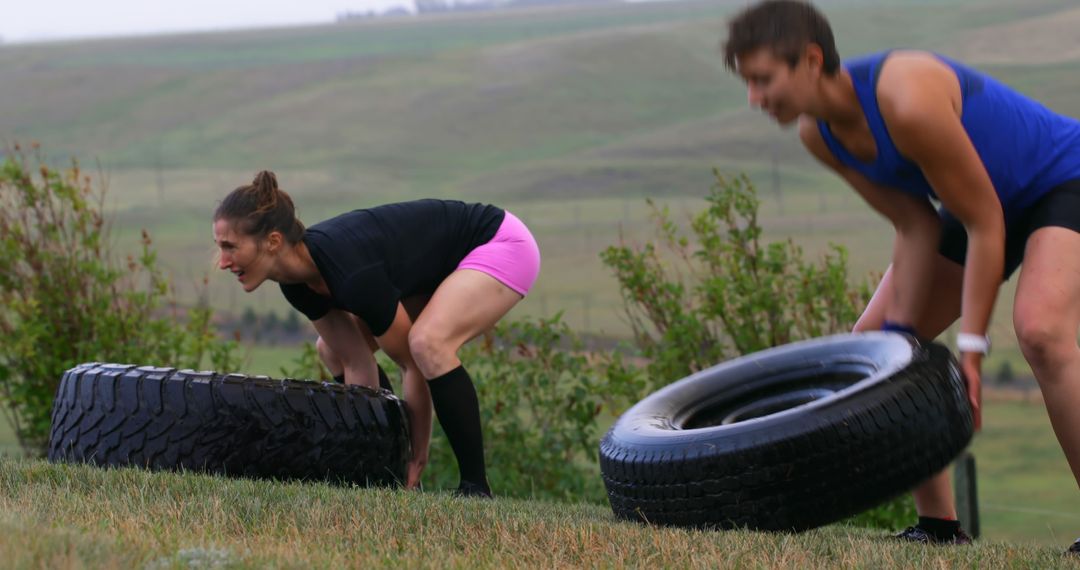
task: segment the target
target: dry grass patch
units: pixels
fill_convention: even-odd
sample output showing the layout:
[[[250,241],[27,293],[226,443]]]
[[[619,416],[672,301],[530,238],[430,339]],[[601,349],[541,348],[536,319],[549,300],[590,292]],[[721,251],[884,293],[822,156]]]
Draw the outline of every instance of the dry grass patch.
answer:
[[[836,526],[795,535],[734,531],[722,532],[659,528],[618,521],[604,507],[510,500],[480,501],[456,499],[442,494],[348,488],[314,484],[235,480],[208,476],[56,465],[35,461],[0,460],[0,558],[19,568],[192,568],[254,568],[361,567],[460,568],[672,567],[683,568],[917,568],[988,567],[1030,568],[1072,567],[1057,549],[990,543],[959,549],[921,547],[893,543],[886,533]]]

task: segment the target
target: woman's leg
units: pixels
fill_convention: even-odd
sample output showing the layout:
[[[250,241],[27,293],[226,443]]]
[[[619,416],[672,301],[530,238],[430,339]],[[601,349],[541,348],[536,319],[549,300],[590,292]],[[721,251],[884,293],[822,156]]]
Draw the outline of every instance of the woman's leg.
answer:
[[[336,378],[344,374],[344,362],[340,355],[336,354],[327,342],[320,335],[317,339],[315,344],[318,355],[332,376]],[[349,314],[351,319],[358,325],[358,330],[363,336],[369,350],[373,353],[379,349],[378,345],[368,329],[360,320]]]
[[[1080,414],[1075,413],[1080,407],[1080,349],[1077,344],[1077,332],[1080,325],[1080,246],[1080,233],[1063,227],[1043,227],[1032,234],[1028,240],[1014,304],[1013,321],[1021,349],[1039,383],[1053,428],[1075,477],[1080,483]]]
[[[342,360],[320,336],[316,341],[316,348],[320,358],[332,375],[336,377],[344,373],[344,364]],[[410,318],[415,322],[419,315],[430,300],[431,296],[422,294],[408,297],[400,300]],[[364,322],[351,314],[351,319],[356,324],[368,347],[373,353],[379,351],[379,345]]]
[[[429,379],[443,375],[461,364],[456,352],[464,343],[491,328],[522,299],[521,295],[486,273],[463,268],[454,272],[442,282],[414,323],[409,335],[410,350],[421,372]]]
[[[471,379],[457,356],[457,351],[465,342],[489,329],[522,299],[522,295],[485,273],[467,268],[456,271],[444,280],[414,323],[409,335],[410,351],[417,365],[428,381],[436,414],[457,458],[461,479],[460,491],[465,494],[491,496],[486,476],[478,399]]]
[[[932,300],[917,322],[912,324],[921,337],[935,339],[959,317],[963,272],[962,266],[940,255],[934,270]],[[951,520],[957,519],[949,472],[945,470],[931,477],[913,491],[917,512],[922,517]],[[886,272],[872,298],[854,328],[854,332],[881,330],[887,305],[892,296],[891,266]]]
[[[345,365],[343,360],[320,335],[315,344],[317,353],[335,381],[345,383],[344,374]],[[359,332],[362,336],[368,349],[373,353],[380,348],[364,322],[352,315],[348,315],[357,327]],[[376,363],[380,388],[393,392],[392,386],[384,370]]]

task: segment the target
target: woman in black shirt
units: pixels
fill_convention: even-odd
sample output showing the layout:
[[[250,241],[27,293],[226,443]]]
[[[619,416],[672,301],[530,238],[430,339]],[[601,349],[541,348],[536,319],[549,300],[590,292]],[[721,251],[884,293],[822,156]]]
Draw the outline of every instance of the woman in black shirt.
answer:
[[[253,291],[267,279],[278,283],[287,300],[310,319],[319,334],[316,347],[331,373],[349,383],[376,387],[380,373],[372,352],[381,348],[404,370],[404,397],[410,412],[413,458],[409,465],[407,487],[417,487],[428,456],[432,403],[454,451],[461,473],[460,494],[491,496],[485,472],[476,389],[456,354],[462,344],[490,328],[527,294],[539,271],[539,251],[528,229],[513,215],[494,206],[442,200],[419,200],[348,212],[307,228],[296,218],[292,199],[277,186],[275,174],[263,170],[250,185],[237,188],[222,201],[214,215],[214,239],[220,251],[219,267],[234,273],[245,291]],[[411,315],[406,306],[420,308]]]

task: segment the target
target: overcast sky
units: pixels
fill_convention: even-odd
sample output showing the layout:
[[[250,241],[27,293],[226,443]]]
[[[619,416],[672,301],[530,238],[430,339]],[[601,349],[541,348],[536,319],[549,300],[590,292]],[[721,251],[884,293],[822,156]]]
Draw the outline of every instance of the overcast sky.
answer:
[[[396,6],[413,7],[413,0],[265,0],[258,2],[235,0],[5,0],[0,3],[0,39],[7,43],[72,38],[151,34],[163,32],[191,31],[333,22],[338,13],[383,10]]]

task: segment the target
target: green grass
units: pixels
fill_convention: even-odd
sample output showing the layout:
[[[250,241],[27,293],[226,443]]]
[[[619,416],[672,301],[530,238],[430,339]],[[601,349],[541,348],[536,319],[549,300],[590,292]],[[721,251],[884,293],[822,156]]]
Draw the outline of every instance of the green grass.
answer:
[[[8,421],[6,417],[0,417],[0,456],[18,456],[22,455],[22,450],[18,444],[16,435],[14,429]]]
[[[458,500],[443,494],[333,487],[322,484],[232,480],[207,476],[57,465],[36,461],[0,459],[0,556],[11,568],[188,568],[266,568],[397,567],[424,568],[585,567],[772,568],[985,567],[1038,568],[1069,567],[1074,563],[1060,556],[1061,547],[1018,545],[992,541],[955,549],[905,545],[889,541],[885,532],[834,526],[797,535],[741,531],[721,532],[657,528],[617,520],[603,507],[500,499],[493,501]]]
[[[1044,544],[1067,544],[1080,535],[1080,495],[1064,456],[1053,433],[1045,410],[1039,402],[992,400],[985,407],[983,432],[977,436],[972,448],[976,457],[983,530],[987,536],[1017,542],[1036,542]],[[1036,388],[1031,394],[1036,401],[1038,397]]]
[[[290,369],[294,368],[294,362],[301,354],[300,348],[296,346],[269,346],[260,344],[252,345],[248,344],[241,347],[240,351],[245,359],[245,365],[242,373],[253,375],[265,375],[278,378],[283,376],[281,372],[282,368]],[[314,342],[316,336],[313,332],[311,342]]]
[[[1007,543],[1059,548],[1071,542],[1080,531],[1080,500],[1076,486],[1035,391],[1028,402],[1014,394],[989,394],[985,404],[983,432],[977,435],[972,448],[977,460],[978,488],[984,543]],[[237,482],[193,476],[134,474],[127,475],[117,476],[110,485],[137,479],[141,488],[157,485],[167,488],[186,478],[188,485],[211,486],[223,497],[231,497],[230,501],[261,502],[265,494],[340,493],[339,499],[350,494],[320,485],[274,485],[267,483]],[[66,478],[80,479],[107,477],[96,469],[71,471],[34,464],[11,462],[0,463],[0,484],[14,486],[6,479],[23,470],[56,479],[55,484],[69,486],[76,484]],[[252,352],[251,372],[280,377],[279,368],[295,358],[297,352],[286,347],[259,347]],[[9,513],[9,520],[0,522],[32,533],[42,525],[49,526],[53,519],[44,516],[36,505],[29,513],[22,507],[0,504],[0,512]],[[415,499],[414,495],[389,492],[356,491],[363,501],[379,501],[375,497],[391,497],[390,502],[406,509],[413,508],[418,500],[425,505],[437,504],[447,508],[440,498]],[[541,512],[588,513],[604,522],[608,516],[604,509],[509,502],[516,509],[537,509]],[[0,455],[12,458],[20,455],[9,426],[0,421]],[[22,495],[30,491],[14,487],[4,489],[0,500],[13,501],[13,492],[29,505],[38,499]],[[174,537],[175,548],[209,545],[207,541],[188,534],[182,540]],[[126,495],[135,491],[112,491],[116,509],[134,509]],[[865,533],[856,532],[852,542],[863,547],[881,548],[877,538],[864,540]],[[824,534],[838,540],[850,538],[848,529],[829,529]],[[160,528],[155,532],[175,535],[184,524],[176,523],[176,529]],[[65,500],[76,502],[90,499],[79,494],[68,496]],[[69,529],[59,532],[54,529],[45,535],[70,536]],[[788,554],[793,555],[804,538],[798,537]],[[52,517],[58,517],[68,505],[57,505]],[[321,509],[321,500],[311,500],[312,509]],[[120,514],[101,514],[115,521]],[[86,528],[107,524],[85,522]],[[204,508],[173,506],[176,510]],[[145,498],[146,490],[139,490],[136,495]],[[337,540],[358,540],[342,535]],[[680,559],[672,558],[668,562],[681,564]],[[811,557],[813,564],[825,562]],[[608,565],[597,558],[595,564]],[[167,520],[174,525],[175,516]],[[270,536],[258,540],[275,540]],[[222,504],[222,510],[233,509]]]

